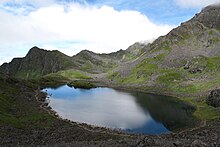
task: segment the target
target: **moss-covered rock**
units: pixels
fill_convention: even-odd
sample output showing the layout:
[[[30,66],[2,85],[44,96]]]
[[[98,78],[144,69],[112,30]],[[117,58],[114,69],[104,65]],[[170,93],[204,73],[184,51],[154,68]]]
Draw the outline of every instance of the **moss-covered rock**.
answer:
[[[216,90],[212,90],[209,95],[207,99],[206,100],[207,104],[208,104],[215,107],[220,107],[220,89],[214,89]]]

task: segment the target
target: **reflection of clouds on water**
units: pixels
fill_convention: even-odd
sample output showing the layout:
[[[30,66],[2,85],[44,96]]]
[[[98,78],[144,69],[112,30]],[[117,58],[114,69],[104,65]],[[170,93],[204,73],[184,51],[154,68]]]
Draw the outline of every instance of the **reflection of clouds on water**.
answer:
[[[135,101],[134,97],[127,93],[117,91],[112,89],[106,88],[98,88],[90,90],[70,89],[72,94],[72,95],[65,91],[66,92],[55,93],[48,89],[48,91],[53,93],[50,104],[49,104],[61,117],[69,119],[74,121],[83,122],[90,124],[108,127],[126,129],[136,128],[144,126],[148,121],[152,120],[151,116],[138,105]],[[66,95],[66,99],[62,97]]]
[[[63,118],[78,122],[107,127],[112,128],[116,128],[123,129],[128,132],[138,133],[153,134],[158,134],[167,132],[170,130],[167,130],[163,123],[155,121],[151,114],[153,112],[147,107],[154,108],[153,111],[158,111],[158,106],[154,104],[154,98],[149,100],[149,96],[145,94],[136,94],[125,92],[120,91],[109,88],[96,88],[87,90],[85,89],[77,89],[71,88],[66,85],[55,89],[49,88],[42,90],[47,92],[48,94],[52,94],[49,105]],[[164,103],[162,101],[162,105],[160,105],[162,108]],[[162,117],[167,117],[163,115]]]

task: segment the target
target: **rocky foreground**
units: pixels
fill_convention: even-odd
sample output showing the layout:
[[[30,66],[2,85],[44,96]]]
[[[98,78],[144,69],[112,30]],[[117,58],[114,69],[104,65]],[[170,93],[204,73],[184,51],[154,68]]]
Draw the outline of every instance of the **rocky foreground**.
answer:
[[[57,121],[54,125],[54,127],[48,130],[26,130],[18,129],[7,126],[0,126],[1,130],[0,145],[3,146],[127,146],[134,146],[138,147],[151,146],[162,146],[166,147],[171,146],[175,147],[180,146],[211,147],[216,147],[220,145],[220,120],[211,122],[204,126],[193,130],[189,130],[185,132],[177,133],[173,134],[150,136],[131,136],[123,134],[118,135],[107,132],[103,133],[96,133],[96,127],[89,131],[80,127],[76,125],[67,124],[61,121]]]
[[[8,97],[4,100],[6,104],[11,98],[13,101],[8,108],[7,112],[0,108],[0,125],[0,146],[135,146],[139,147],[146,146],[211,146],[220,146],[220,120],[216,120],[208,122],[201,122],[197,127],[180,132],[161,135],[137,135],[127,134],[119,131],[115,131],[103,128],[95,127],[84,124],[79,124],[58,118],[52,110],[46,106],[45,101],[46,95],[38,90],[37,91],[35,86],[30,83],[25,83],[14,80],[1,80],[0,93],[1,97]],[[12,120],[12,115],[16,119]],[[1,98],[1,103],[4,101]]]

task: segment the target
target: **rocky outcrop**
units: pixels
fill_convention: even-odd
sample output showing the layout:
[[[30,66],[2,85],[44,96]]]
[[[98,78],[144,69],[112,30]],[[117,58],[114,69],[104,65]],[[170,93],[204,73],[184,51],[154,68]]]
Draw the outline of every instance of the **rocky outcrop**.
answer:
[[[211,28],[220,29],[220,3],[218,4],[214,4],[206,7],[202,10],[200,14],[196,15],[195,20],[199,21],[200,22],[205,26],[209,28]]]
[[[220,89],[214,89],[216,90],[212,90],[209,95],[207,99],[206,100],[207,104],[208,104],[215,107],[220,107]]]

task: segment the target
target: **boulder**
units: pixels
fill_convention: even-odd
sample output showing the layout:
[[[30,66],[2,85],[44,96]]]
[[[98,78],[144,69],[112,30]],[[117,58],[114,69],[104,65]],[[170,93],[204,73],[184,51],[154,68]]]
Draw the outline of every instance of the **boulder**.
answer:
[[[216,90],[212,90],[206,100],[206,102],[207,104],[212,106],[215,107],[220,107],[220,89],[214,89]]]
[[[200,68],[193,68],[188,71],[192,74],[201,73],[202,73],[202,69]]]

